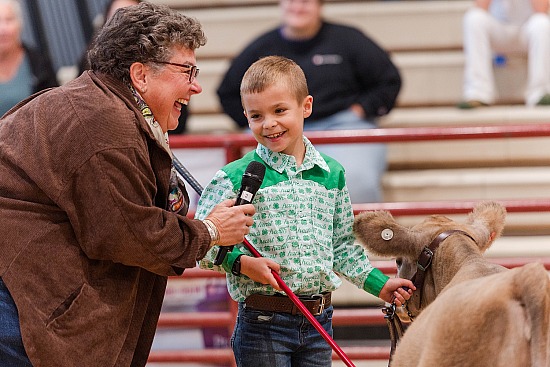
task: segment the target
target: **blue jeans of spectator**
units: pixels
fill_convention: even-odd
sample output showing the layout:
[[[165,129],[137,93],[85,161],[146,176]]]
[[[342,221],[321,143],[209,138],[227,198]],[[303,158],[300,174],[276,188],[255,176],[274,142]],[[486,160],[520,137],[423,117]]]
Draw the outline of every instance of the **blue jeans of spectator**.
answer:
[[[346,180],[352,203],[358,203],[381,202],[383,198],[381,186],[382,177],[387,167],[386,157],[387,153],[386,144],[375,143],[355,143],[351,144],[315,144],[317,150],[335,159],[344,166],[346,173]],[[305,123],[304,131],[313,131],[370,129],[376,127],[376,121],[370,121],[361,118],[351,110],[346,110],[325,118]]]
[[[16,306],[10,293],[0,277],[0,366],[13,367],[33,367],[26,354],[21,337],[18,313]]]
[[[234,331],[231,339],[231,343],[238,367],[332,367],[332,348],[303,314],[292,315],[285,313],[276,313],[246,309],[243,303],[239,303],[239,311]],[[332,336],[332,323],[333,307],[329,306],[321,315],[315,317],[326,331]]]

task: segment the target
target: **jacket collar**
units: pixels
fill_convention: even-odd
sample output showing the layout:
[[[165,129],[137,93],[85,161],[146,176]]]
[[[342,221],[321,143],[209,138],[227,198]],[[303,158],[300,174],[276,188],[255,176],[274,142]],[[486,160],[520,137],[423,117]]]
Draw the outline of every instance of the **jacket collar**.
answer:
[[[136,116],[136,120],[140,129],[144,132],[149,139],[154,140],[159,147],[169,155],[171,156],[170,152],[166,150],[166,148],[156,137],[149,126],[132,94],[130,87],[118,79],[107,74],[91,71],[87,71],[88,74],[94,82],[100,86],[102,85],[117,96],[133,111]]]

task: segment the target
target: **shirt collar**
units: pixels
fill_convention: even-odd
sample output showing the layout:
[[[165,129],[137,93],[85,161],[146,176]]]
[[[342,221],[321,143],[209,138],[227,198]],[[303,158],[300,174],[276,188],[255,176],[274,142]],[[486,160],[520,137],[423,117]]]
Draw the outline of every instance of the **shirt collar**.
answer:
[[[309,170],[316,165],[325,171],[330,172],[330,169],[321,155],[314,147],[310,141],[303,135],[303,140],[306,150],[304,161],[300,167],[296,167],[296,161],[294,156],[288,155],[283,153],[273,152],[261,144],[258,144],[256,151],[259,157],[272,168],[281,174],[286,170],[293,170],[297,172]]]

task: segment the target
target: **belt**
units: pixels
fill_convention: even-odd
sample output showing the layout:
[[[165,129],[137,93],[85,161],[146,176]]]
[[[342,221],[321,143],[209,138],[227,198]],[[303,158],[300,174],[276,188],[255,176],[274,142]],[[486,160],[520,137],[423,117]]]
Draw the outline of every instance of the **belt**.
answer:
[[[262,311],[288,313],[294,315],[301,313],[298,308],[289,297],[281,295],[271,295],[253,294],[245,299],[246,308]],[[309,296],[299,297],[300,300],[307,309],[315,316],[322,314],[325,308],[329,307],[331,304],[331,292]]]

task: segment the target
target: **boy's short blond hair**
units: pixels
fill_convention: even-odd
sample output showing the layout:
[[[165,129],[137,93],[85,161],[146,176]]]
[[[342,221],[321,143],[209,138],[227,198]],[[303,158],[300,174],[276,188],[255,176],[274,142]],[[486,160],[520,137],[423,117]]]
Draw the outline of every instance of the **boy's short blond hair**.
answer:
[[[283,82],[288,87],[288,91],[294,95],[298,102],[302,102],[309,94],[306,78],[302,69],[293,60],[280,56],[268,56],[260,59],[252,64],[248,69],[244,75],[241,83],[240,90],[241,97],[246,94],[260,93],[276,83]]]

